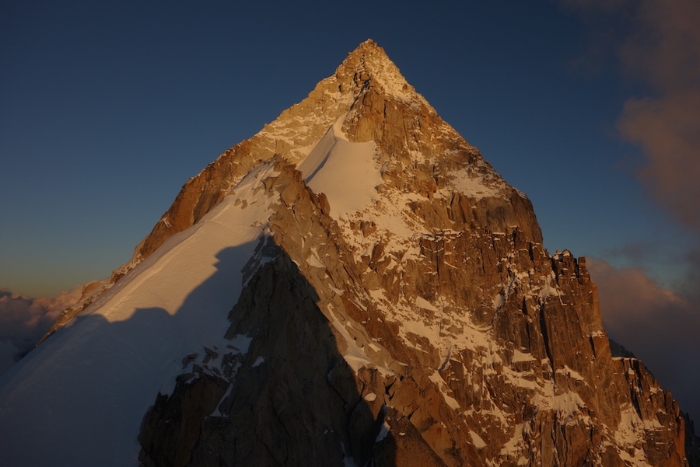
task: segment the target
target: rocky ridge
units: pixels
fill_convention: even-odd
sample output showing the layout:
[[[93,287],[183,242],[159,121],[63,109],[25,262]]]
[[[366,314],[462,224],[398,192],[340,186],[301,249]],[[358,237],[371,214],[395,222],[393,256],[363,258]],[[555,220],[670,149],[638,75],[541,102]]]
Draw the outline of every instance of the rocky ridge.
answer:
[[[351,460],[360,466],[371,460],[377,465],[689,465],[695,455],[686,422],[670,393],[662,389],[638,359],[613,357],[601,321],[595,285],[590,280],[584,261],[567,251],[550,254],[542,248],[542,236],[529,200],[509,185],[406,82],[378,45],[368,40],[347,57],[334,76],[322,81],[306,100],[288,110],[254,138],[235,147],[188,184],[206,184],[208,190],[190,190],[186,184],[175,203],[134,256],[145,255],[170,230],[197,220],[198,209],[215,199],[209,180],[223,180],[218,192],[235,191],[236,171],[266,160],[281,174],[264,182],[275,207],[245,289],[230,314],[229,336],[251,334],[253,344],[236,374],[223,375],[223,362],[187,363],[173,395],[160,397],[145,419],[141,439],[143,465],[232,465],[262,459],[271,465],[340,465]],[[334,212],[334,200],[314,190],[314,173],[304,170],[304,159],[331,128],[350,143],[374,142],[373,161],[382,181],[368,205],[341,216]],[[180,461],[161,457],[165,446],[181,445],[183,437],[190,440]],[[208,393],[206,410],[193,411],[200,393]],[[224,166],[231,167],[226,176],[215,175]]]
[[[252,138],[242,141],[226,151],[200,173],[186,182],[170,208],[163,215],[149,234],[135,249],[131,260],[115,270],[109,278],[85,285],[81,300],[62,315],[46,337],[70,321],[173,235],[197,223],[253,168],[278,154],[293,164],[303,160],[328,129],[339,117],[344,116],[343,128],[352,142],[376,141],[385,154],[392,154],[392,158],[386,158],[382,176],[388,186],[403,186],[404,190],[431,196],[445,191],[445,187],[459,186],[463,195],[476,189],[481,204],[505,205],[511,189],[482,157],[478,150],[464,141],[406,81],[381,48],[371,41],[367,41],[347,57],[333,75],[319,82],[307,98],[289,108]],[[455,208],[465,210],[461,215],[468,221],[473,211],[458,195],[453,201]],[[509,209],[514,212],[499,221],[503,230],[506,222],[517,223],[513,216],[520,211]],[[533,216],[527,223],[540,239],[541,234]],[[437,164],[423,155],[435,153],[442,156]],[[410,179],[405,178],[401,167],[412,167]],[[497,198],[481,196],[493,192],[501,193]],[[523,194],[519,193],[519,200],[529,203]],[[472,183],[477,177],[485,183]],[[453,172],[453,178],[443,178]],[[460,170],[464,166],[469,174]]]

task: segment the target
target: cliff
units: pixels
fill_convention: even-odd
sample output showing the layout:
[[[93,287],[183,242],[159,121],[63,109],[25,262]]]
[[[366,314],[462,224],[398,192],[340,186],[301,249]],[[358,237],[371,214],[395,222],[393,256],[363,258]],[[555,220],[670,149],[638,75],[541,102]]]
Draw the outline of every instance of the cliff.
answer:
[[[280,253],[275,258],[290,257],[299,270],[270,263],[258,271],[229,315],[234,332],[259,333],[259,346],[247,361],[264,358],[267,364],[258,370],[208,382],[230,389],[217,408],[221,415],[200,417],[199,438],[185,458],[195,465],[231,465],[242,460],[265,459],[275,465],[341,465],[345,455],[361,465],[372,459],[376,465],[688,465],[686,423],[670,393],[663,391],[638,359],[613,358],[601,320],[595,285],[591,281],[583,258],[577,259],[568,251],[551,255],[542,248],[542,236],[529,200],[503,180],[471,145],[465,142],[403,78],[377,45],[367,41],[349,56],[332,77],[321,82],[307,100],[283,113],[280,119],[308,111],[311,99],[322,113],[337,94],[351,92],[342,107],[327,114],[336,119],[336,137],[356,143],[375,142],[374,161],[382,176],[375,198],[361,210],[334,216],[334,203],[313,193],[328,186],[315,181],[304,161],[297,172],[281,161],[297,160],[282,148],[278,162],[283,174],[268,183],[272,194],[281,198],[270,221],[270,238]],[[325,318],[341,354],[355,365],[351,376],[346,363],[325,351],[316,353],[320,337],[308,334],[292,339],[271,336],[267,328],[289,329],[289,320],[304,319],[296,307],[311,300],[315,305],[314,320]],[[153,413],[182,403],[181,397],[160,398],[144,427],[142,457],[146,465],[168,465],[150,454],[163,442],[177,445],[178,436],[162,436],[163,419]],[[300,277],[310,292],[292,300],[276,291],[280,278]],[[316,396],[306,399],[304,389],[288,384],[290,367],[302,386],[336,397],[331,401]],[[222,447],[229,442],[248,450],[234,451]],[[330,375],[317,382],[318,372]],[[327,452],[330,439],[336,453]],[[158,239],[157,227],[149,238]],[[286,402],[277,408],[277,397]]]

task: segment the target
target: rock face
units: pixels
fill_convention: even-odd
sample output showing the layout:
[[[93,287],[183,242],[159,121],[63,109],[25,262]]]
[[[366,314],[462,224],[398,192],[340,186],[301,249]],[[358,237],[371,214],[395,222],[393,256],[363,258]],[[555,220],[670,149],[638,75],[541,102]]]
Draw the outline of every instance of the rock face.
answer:
[[[380,47],[368,40],[346,58],[334,75],[320,82],[305,100],[287,110],[254,137],[236,145],[184,185],[174,203],[111,283],[160,247],[169,237],[194,225],[227,195],[235,194],[243,176],[261,166],[272,168],[260,187],[271,201],[269,220],[253,256],[243,270],[244,288],[229,314],[230,327],[220,332],[233,342],[236,336],[251,336],[248,350],[208,348],[183,358],[183,368],[172,393],[153,395],[153,406],[144,416],[139,439],[143,466],[317,465],[450,466],[477,465],[558,466],[698,465],[698,443],[672,395],[662,389],[638,359],[613,356],[602,324],[595,285],[591,282],[584,258],[576,258],[568,251],[548,254],[530,200],[503,180],[473,147],[463,140],[405,80]],[[364,180],[381,180],[368,191]],[[360,177],[353,172],[366,165],[368,172]],[[339,195],[338,184],[353,195]]]

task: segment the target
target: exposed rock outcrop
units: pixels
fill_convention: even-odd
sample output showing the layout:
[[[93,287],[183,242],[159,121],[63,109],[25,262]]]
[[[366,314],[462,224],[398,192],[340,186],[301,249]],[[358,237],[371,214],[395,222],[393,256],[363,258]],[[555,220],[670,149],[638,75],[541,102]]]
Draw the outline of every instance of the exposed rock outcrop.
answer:
[[[516,227],[507,234],[482,230],[440,231],[415,237],[404,251],[391,253],[377,212],[374,221],[335,221],[325,212],[323,199],[305,186],[300,173],[280,160],[277,167],[281,175],[264,183],[279,202],[270,218],[268,248],[275,249],[276,260],[260,267],[231,313],[230,335],[253,332],[255,349],[247,358],[247,366],[262,355],[275,375],[262,379],[247,372],[234,377],[230,394],[219,404],[220,415],[203,416],[194,430],[202,434],[191,455],[194,460],[213,450],[218,458],[212,465],[232,465],[241,460],[264,459],[272,465],[294,464],[302,453],[313,453],[304,462],[333,465],[350,455],[358,466],[372,459],[375,465],[644,465],[686,465],[685,422],[669,393],[662,391],[637,359],[613,359],[601,324],[595,287],[591,282],[583,258],[577,260],[567,251],[551,256]],[[272,430],[269,437],[285,439],[286,433],[332,431],[336,438],[309,438],[307,449],[297,450],[284,443],[272,449],[278,457],[269,459],[263,448],[248,457],[222,450],[225,443],[256,445],[258,433]],[[281,384],[295,403],[285,405],[284,415],[246,407]],[[175,441],[165,433],[144,446],[144,458],[151,462],[150,452]],[[303,374],[310,381],[330,367],[329,376],[302,388],[285,386]],[[316,413],[333,413],[334,426],[328,421],[298,422]],[[312,333],[287,322],[293,309],[294,320],[312,320]],[[279,287],[280,277],[292,276],[305,283]],[[179,407],[183,402],[177,389],[164,405]],[[372,251],[365,255],[353,241],[373,243]],[[295,421],[278,434],[280,416]],[[270,336],[270,327],[285,331],[284,338]],[[341,396],[329,402],[320,395],[326,391]],[[328,449],[319,453],[310,447],[321,442]],[[305,314],[295,310],[304,302],[310,307]],[[159,412],[160,399],[147,419]],[[344,360],[357,364],[352,372]]]

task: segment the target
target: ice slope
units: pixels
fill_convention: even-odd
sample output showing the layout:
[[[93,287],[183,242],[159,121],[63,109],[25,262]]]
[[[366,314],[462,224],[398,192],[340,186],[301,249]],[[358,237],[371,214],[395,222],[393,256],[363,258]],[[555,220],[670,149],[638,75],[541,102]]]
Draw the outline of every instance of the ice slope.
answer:
[[[374,159],[377,149],[374,141],[358,143],[348,141],[341,129],[344,116],[336,121],[298,167],[308,186],[316,193],[324,193],[327,197],[331,208],[330,215],[336,220],[369,205],[376,197],[376,187],[383,183],[381,176]]]
[[[181,360],[186,354],[203,352],[202,346],[220,346],[228,326],[227,314],[237,300],[241,290],[243,267],[251,257],[269,215],[269,204],[274,201],[262,190],[254,191],[272,170],[270,165],[263,165],[249,174],[235,189],[235,194],[228,196],[199,223],[172,237],[155,253],[134,269],[103,297],[89,308],[73,325],[58,332],[20,362],[0,379],[0,465],[25,466],[136,466],[139,449],[137,439],[143,415],[161,389],[166,391],[182,368]]]

